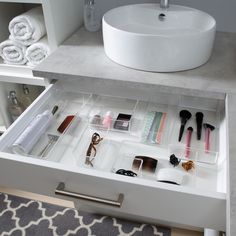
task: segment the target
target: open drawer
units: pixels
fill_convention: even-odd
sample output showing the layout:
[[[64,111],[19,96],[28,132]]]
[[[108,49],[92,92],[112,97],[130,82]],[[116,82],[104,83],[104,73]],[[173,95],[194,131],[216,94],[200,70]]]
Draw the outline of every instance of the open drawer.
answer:
[[[220,100],[159,93],[159,99],[149,99],[149,101],[139,101],[135,99],[118,98],[79,92],[73,85],[58,83],[50,85],[33,104],[4,135],[0,141],[0,185],[7,186],[41,194],[73,200],[78,208],[87,207],[97,212],[140,219],[155,222],[169,223],[202,228],[212,228],[218,230],[225,230],[226,220],[226,157],[227,151],[224,101]],[[38,116],[47,110],[50,111],[58,105],[58,110],[51,119],[50,123],[31,148],[20,150],[12,148],[16,142]],[[210,151],[205,152],[204,129],[200,142],[196,138],[195,112],[201,112],[205,115],[203,121],[214,125],[215,129],[211,134]],[[187,148],[190,154],[186,157],[185,132],[180,143],[178,140],[178,134],[180,123],[179,112],[186,109],[192,113],[192,117],[188,122],[185,129],[189,126],[193,127],[191,147]],[[182,179],[174,183],[168,180],[157,177],[163,169],[177,172]],[[145,161],[141,156],[147,156],[156,161],[156,165],[146,172]],[[174,167],[169,160],[171,154],[175,154],[180,162],[178,166]],[[74,116],[69,121],[59,132],[58,128],[66,116]],[[135,176],[126,176],[116,173],[119,169],[131,171]],[[193,161],[194,165],[191,170],[187,171],[181,165],[189,161]],[[98,133],[101,139],[97,144],[91,141],[94,133]],[[92,122],[95,115],[99,115],[101,120],[97,123]],[[150,115],[154,111],[156,117],[150,124]],[[160,119],[158,128],[151,128],[156,126],[155,119]],[[33,141],[35,133],[33,132],[28,140]],[[95,156],[87,154],[95,151]],[[124,117],[118,114],[130,115]]]

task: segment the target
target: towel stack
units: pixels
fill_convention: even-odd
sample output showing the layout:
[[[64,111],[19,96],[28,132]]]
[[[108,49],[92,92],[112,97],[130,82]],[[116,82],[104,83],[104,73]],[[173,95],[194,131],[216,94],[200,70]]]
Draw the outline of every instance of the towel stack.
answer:
[[[9,30],[10,34],[9,39],[0,43],[0,55],[3,59],[6,64],[24,65],[26,63],[31,66],[35,66],[42,62],[49,54],[50,52],[46,35],[46,29],[43,14],[42,7],[36,7],[12,19],[9,24]]]

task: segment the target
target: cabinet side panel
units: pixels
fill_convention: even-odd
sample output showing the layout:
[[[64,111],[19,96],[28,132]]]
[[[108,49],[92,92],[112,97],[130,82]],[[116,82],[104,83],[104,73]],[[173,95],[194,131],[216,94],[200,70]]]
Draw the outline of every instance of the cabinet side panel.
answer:
[[[43,2],[43,8],[48,37],[49,43],[52,50],[54,50],[67,38],[78,28],[82,25],[83,21],[83,0],[72,0],[68,1],[62,0],[48,0]]]

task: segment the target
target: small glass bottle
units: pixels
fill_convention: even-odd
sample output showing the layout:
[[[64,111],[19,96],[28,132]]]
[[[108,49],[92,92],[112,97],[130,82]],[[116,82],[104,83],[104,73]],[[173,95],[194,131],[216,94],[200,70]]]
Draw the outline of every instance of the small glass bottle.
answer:
[[[96,8],[95,0],[84,0],[84,24],[86,29],[91,32],[94,32],[99,30],[101,26],[101,20],[99,18],[98,12]]]
[[[102,125],[104,129],[110,129],[112,125],[113,117],[113,113],[111,111],[107,111],[104,118],[103,117]]]
[[[96,110],[92,110],[90,114],[89,124],[90,123],[92,125],[99,126],[101,123],[101,111],[98,109],[94,109]]]
[[[8,110],[12,119],[12,122],[14,122],[24,111],[25,110],[23,106],[18,100],[16,96],[16,92],[14,91],[10,91],[9,94],[8,98],[9,98]]]
[[[32,99],[30,97],[29,93],[29,89],[24,83],[23,88],[23,94],[21,98],[22,99],[20,99],[24,106],[26,108],[31,105],[32,101]]]

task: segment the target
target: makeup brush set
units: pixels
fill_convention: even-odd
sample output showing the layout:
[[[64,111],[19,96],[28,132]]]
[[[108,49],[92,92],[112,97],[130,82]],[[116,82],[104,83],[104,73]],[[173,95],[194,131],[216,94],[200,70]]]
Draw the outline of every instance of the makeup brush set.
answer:
[[[210,152],[211,134],[215,129],[216,128],[212,125],[208,123],[203,123],[204,114],[201,112],[196,112],[195,117],[196,124],[197,130],[196,135],[197,137],[196,138],[199,142],[201,139],[202,133],[202,129],[206,130],[205,131],[205,140],[204,138],[205,146],[205,153],[209,153]],[[178,141],[181,142],[185,127],[189,119],[190,120],[192,116],[192,114],[187,110],[181,110],[179,113],[180,121],[181,123],[179,132]],[[185,152],[185,156],[187,159],[190,155],[191,146],[191,142],[193,130],[194,129],[190,126],[189,126],[186,131],[186,135],[185,146],[186,147]]]

